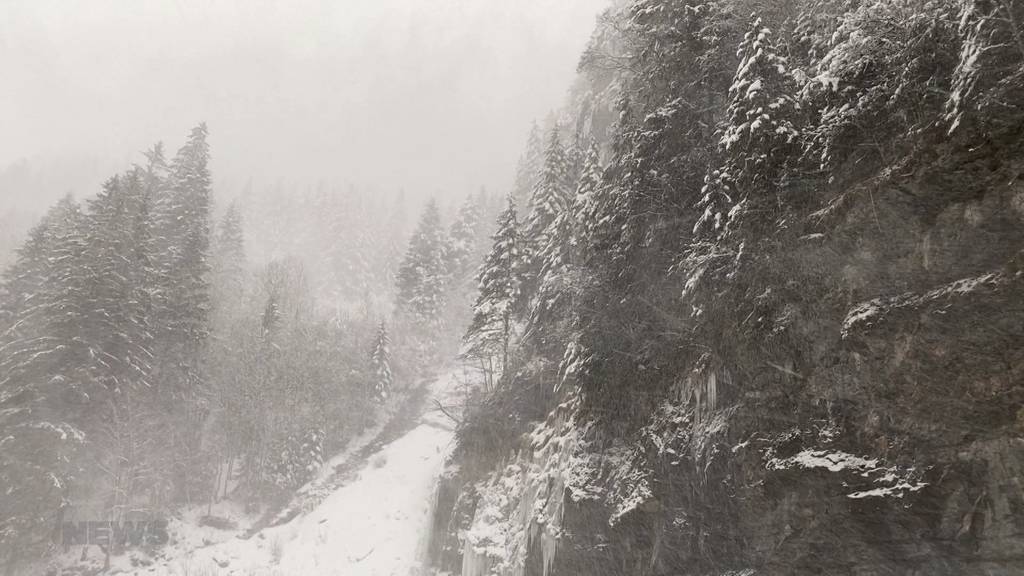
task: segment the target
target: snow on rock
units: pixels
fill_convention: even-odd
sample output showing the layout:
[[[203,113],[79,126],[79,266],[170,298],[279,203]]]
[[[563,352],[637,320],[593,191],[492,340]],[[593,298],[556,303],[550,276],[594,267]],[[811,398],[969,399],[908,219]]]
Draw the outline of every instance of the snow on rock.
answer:
[[[992,273],[981,276],[961,279],[939,287],[922,294],[909,292],[896,296],[876,298],[859,304],[849,310],[843,323],[842,330],[843,338],[848,337],[852,330],[859,326],[869,326],[876,323],[887,313],[896,309],[921,306],[942,299],[950,299],[968,295],[984,288],[992,289],[1003,283],[1006,279],[1001,274]]]
[[[841,452],[832,452],[809,450],[804,450],[794,456],[785,459],[771,458],[766,466],[771,470],[779,470],[796,467],[809,468],[824,468],[832,472],[848,470],[865,475],[877,469],[879,461],[875,459],[869,459]]]
[[[873,497],[891,497],[902,498],[906,493],[919,491],[925,487],[928,483],[920,482],[901,482],[892,486],[875,488],[870,490],[860,491],[848,494],[847,498],[858,499]]]
[[[553,563],[562,533],[562,516],[566,493],[578,495],[581,491],[569,486],[573,481],[591,477],[588,472],[577,470],[578,466],[585,465],[587,461],[580,459],[580,438],[587,428],[578,426],[574,416],[578,405],[578,398],[573,397],[558,407],[547,421],[538,425],[530,435],[530,449],[521,451],[517,458],[476,486],[479,500],[470,526],[459,536],[463,546],[462,576],[481,576],[495,574],[520,576],[524,574],[526,554],[532,542],[539,542],[543,564],[543,574],[547,576]]]
[[[874,487],[845,494],[848,498],[857,499],[872,497],[890,497],[901,498],[907,493],[921,490],[929,484],[920,480],[920,474],[916,469],[883,465],[879,459],[862,457],[839,451],[832,451],[807,449],[787,458],[769,457],[766,464],[768,470],[807,469],[823,469],[833,473],[845,473],[865,479]]]
[[[617,497],[613,511],[608,520],[609,526],[614,526],[620,522],[623,517],[636,510],[653,498],[653,493],[650,487],[649,479],[647,474],[638,470],[631,469],[629,474],[620,481],[619,486],[626,488]]]

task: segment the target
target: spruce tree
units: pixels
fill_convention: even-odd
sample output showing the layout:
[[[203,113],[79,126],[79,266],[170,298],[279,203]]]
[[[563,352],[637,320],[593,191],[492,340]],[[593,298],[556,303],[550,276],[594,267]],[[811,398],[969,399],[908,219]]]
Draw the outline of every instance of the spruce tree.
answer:
[[[221,325],[234,315],[233,312],[238,311],[241,304],[246,282],[246,260],[244,236],[242,226],[242,217],[236,202],[231,202],[218,224],[211,250],[211,308],[217,324]]]
[[[80,367],[88,354],[80,329],[82,300],[72,288],[80,278],[85,225],[80,207],[68,196],[48,212],[40,224],[31,231],[16,260],[3,276],[0,334],[0,483],[7,490],[0,490],[0,551],[11,554],[9,561],[14,564],[20,554],[33,553],[51,527],[77,468],[77,455],[84,442],[82,408],[92,390]]]
[[[559,215],[566,210],[570,201],[567,158],[561,143],[557,125],[550,132],[545,152],[543,169],[534,187],[530,205],[530,212],[522,232],[524,256],[527,262],[526,293],[534,292],[539,281],[543,264],[542,255],[547,249],[551,241],[552,226]]]
[[[157,182],[159,193],[155,203],[154,225],[156,250],[154,316],[155,347],[158,359],[154,375],[161,402],[164,432],[161,436],[162,449],[169,454],[174,476],[172,482],[177,491],[177,497],[189,500],[207,491],[204,461],[205,455],[200,451],[202,424],[208,413],[208,397],[201,371],[201,364],[209,329],[210,303],[209,282],[211,178],[209,168],[209,150],[206,125],[201,123],[191,131],[188,139],[171,161],[166,182]]]
[[[581,171],[576,190],[570,210],[571,215],[566,217],[572,221],[571,245],[569,259],[578,265],[582,264],[584,248],[590,243],[590,228],[598,217],[598,198],[603,172],[597,142],[592,140],[583,157]]]
[[[83,211],[70,197],[59,202],[37,226],[0,284],[0,479],[2,485],[18,487],[0,495],[0,548],[39,542],[39,531],[52,527],[52,518],[71,489],[93,491],[113,521],[120,519],[131,503],[159,480],[172,480],[160,458],[176,449],[179,487],[203,476],[201,462],[195,458],[205,409],[197,389],[200,351],[206,328],[209,177],[205,127],[200,125],[169,167],[159,144],[146,154],[147,164],[109,179]]]
[[[510,195],[507,200],[507,207],[498,218],[498,229],[493,238],[492,249],[486,258],[479,275],[479,294],[473,309],[473,319],[464,338],[466,355],[483,358],[499,355],[503,368],[508,366],[514,329],[514,318],[522,305],[523,263],[518,221],[514,198]]]
[[[513,196],[519,208],[524,210],[528,208],[530,198],[544,163],[544,150],[540,130],[536,122],[533,122],[527,140],[526,149],[517,166],[515,177]]]
[[[204,358],[205,376],[210,383],[211,413],[210,419],[211,445],[216,447],[220,461],[224,461],[229,475],[233,468],[233,460],[242,450],[249,429],[242,415],[250,382],[239,374],[243,356],[243,349],[250,337],[252,325],[247,308],[250,282],[247,274],[244,233],[242,227],[242,218],[237,202],[231,202],[218,224],[211,248],[212,265],[210,286],[211,306],[210,330],[214,336]],[[214,489],[213,499],[217,497],[217,483]]]
[[[582,162],[583,168],[572,199],[567,208],[560,210],[545,233],[545,243],[537,256],[540,264],[540,280],[531,308],[531,321],[535,326],[552,323],[552,312],[568,303],[563,301],[572,294],[570,277],[575,269],[582,265],[582,250],[587,243],[588,227],[594,220],[594,196],[600,182],[601,170],[596,143],[592,142]]]
[[[435,327],[440,324],[448,280],[444,257],[447,248],[445,235],[441,226],[439,210],[435,199],[430,199],[425,207],[399,270],[397,282],[399,311],[417,328]]]
[[[795,82],[792,77],[787,59],[779,54],[780,49],[772,39],[772,31],[764,26],[760,18],[755,18],[737,51],[741,59],[729,92],[731,99],[728,111],[729,119],[720,141],[727,153],[745,156],[741,175],[735,176],[744,180],[753,180],[764,175],[760,173],[771,160],[783,155],[799,136],[793,121],[798,104],[793,96]]]
[[[393,384],[393,377],[391,365],[391,354],[390,350],[391,342],[384,322],[382,321],[379,326],[370,355],[371,374],[373,379],[372,392],[373,398],[378,402],[383,402],[390,397]]]
[[[946,100],[944,117],[949,123],[948,133],[954,133],[964,121],[977,122],[993,133],[1016,125],[1024,116],[1024,82],[1007,80],[1005,70],[1024,68],[1024,8],[1019,2],[970,0],[960,3],[957,34],[961,47],[957,65],[952,76],[951,89]],[[935,18],[943,18],[941,5],[929,8],[936,12]],[[930,87],[931,81],[921,83]],[[937,45],[931,51],[939,52]]]
[[[481,225],[480,220],[480,206],[476,198],[472,196],[466,198],[450,228],[449,235],[449,245],[446,255],[449,276],[456,290],[461,289],[472,274],[473,266],[477,252],[477,242]]]
[[[107,472],[89,483],[101,495],[107,517],[117,522],[132,504],[132,499],[152,487],[157,479],[149,473],[160,456],[148,448],[160,434],[155,428],[152,377],[155,354],[152,293],[154,252],[153,242],[152,199],[145,169],[137,167],[107,181],[100,193],[88,202],[88,212],[84,220],[85,241],[78,267],[80,274],[67,280],[78,301],[78,339],[86,353],[77,359],[78,382],[87,386],[89,391],[83,398],[89,417],[81,422],[89,455],[84,462]]]
[[[136,169],[108,180],[100,194],[90,201],[86,232],[88,240],[84,251],[82,266],[90,280],[82,288],[84,320],[81,324],[95,360],[89,368],[108,390],[126,392],[148,386],[153,355],[152,312],[148,283],[151,278],[152,251],[150,199],[142,170]]]
[[[146,186],[154,203],[158,203],[164,199],[166,190],[170,183],[170,168],[167,162],[162,141],[157,143],[143,154],[147,160],[146,165],[144,169]]]
[[[396,194],[387,218],[387,226],[385,236],[385,258],[383,263],[385,283],[389,291],[394,289],[397,278],[397,273],[402,261],[404,249],[408,240],[408,232],[406,199],[404,190],[399,190]]]
[[[721,229],[726,220],[749,208],[745,200],[754,188],[763,189],[772,183],[783,162],[793,150],[800,133],[793,123],[800,106],[792,95],[796,91],[787,60],[781,56],[769,29],[756,17],[737,50],[740,60],[729,93],[731,99],[719,144],[724,158],[722,165],[707,176],[698,207],[704,211],[695,228]]]
[[[209,308],[207,279],[209,271],[211,180],[209,169],[209,147],[206,141],[208,132],[204,122],[191,130],[188,141],[177,153],[171,164],[172,201],[164,218],[170,218],[173,265],[170,275],[171,300],[169,304],[172,314],[171,325],[175,331],[174,337],[191,351],[201,346],[207,332],[206,320]]]
[[[155,190],[154,241],[159,255],[155,263],[158,286],[155,307],[158,344],[165,357],[174,356],[169,364],[184,370],[185,374],[169,375],[162,384],[173,389],[164,391],[178,395],[187,393],[187,389],[196,379],[196,359],[208,332],[209,297],[210,205],[211,197],[207,130],[204,123],[192,130],[188,140],[179,150],[168,168],[164,170],[161,149],[157,148],[150,155],[149,177]]]

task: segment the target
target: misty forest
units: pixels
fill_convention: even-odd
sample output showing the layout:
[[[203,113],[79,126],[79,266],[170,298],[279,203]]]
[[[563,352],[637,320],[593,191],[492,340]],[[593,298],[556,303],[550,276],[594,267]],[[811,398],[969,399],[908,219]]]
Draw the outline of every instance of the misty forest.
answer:
[[[0,170],[0,571],[13,575],[368,575],[557,576],[1024,575],[1024,1],[1011,0],[619,0],[591,7],[568,74],[532,117],[511,127],[516,152],[492,143],[501,125],[481,122],[464,148],[499,163],[495,175],[457,189],[391,185],[390,174],[420,178],[405,148],[377,148],[381,180],[240,178],[221,187],[216,160],[247,143],[218,137],[218,122],[182,105],[193,118],[176,132],[151,134],[148,148],[118,150],[116,169],[39,199],[25,164]],[[437,174],[459,174],[470,161],[454,153],[436,163]],[[503,71],[465,70],[479,90]],[[443,148],[448,134],[421,136]],[[318,95],[313,116],[333,105]]]

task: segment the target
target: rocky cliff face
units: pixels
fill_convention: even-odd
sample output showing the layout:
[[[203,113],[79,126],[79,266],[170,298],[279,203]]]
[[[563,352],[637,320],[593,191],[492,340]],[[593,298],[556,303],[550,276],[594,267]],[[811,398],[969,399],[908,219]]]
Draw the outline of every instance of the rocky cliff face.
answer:
[[[787,284],[765,288],[794,296],[778,299],[774,323],[786,321],[787,338],[765,340],[765,347],[738,342],[728,356],[674,377],[670,390],[647,419],[625,434],[581,423],[578,401],[562,405],[489,472],[446,477],[447,507],[441,510],[445,568],[464,574],[674,574],[991,574],[1015,574],[1024,569],[1024,283],[1020,252],[1024,242],[1024,180],[992,174],[983,179],[955,178],[975,190],[944,190],[926,180],[951,175],[950,167],[934,166],[925,178],[881,185],[842,215],[830,235],[802,235],[781,255]],[[942,206],[927,212],[914,205],[911,189],[924,198],[946,195]]]
[[[433,561],[439,568],[468,576],[488,574],[942,575],[1024,573],[1024,131],[1017,120],[995,127],[978,118],[970,131],[924,130],[907,135],[880,125],[878,153],[856,151],[870,137],[847,134],[847,152],[819,173],[807,174],[791,163],[769,184],[749,182],[751,189],[773,190],[772,219],[735,217],[732,229],[711,238],[691,236],[671,246],[709,244],[701,259],[692,251],[668,268],[646,258],[600,287],[609,296],[598,313],[618,330],[618,342],[630,359],[593,361],[535,415],[516,411],[498,458],[470,446],[460,451],[442,488]],[[523,368],[506,385],[530,391],[545,369]],[[694,222],[684,201],[677,217]],[[631,256],[657,249],[655,239]],[[636,279],[622,287],[616,283],[630,273]]]

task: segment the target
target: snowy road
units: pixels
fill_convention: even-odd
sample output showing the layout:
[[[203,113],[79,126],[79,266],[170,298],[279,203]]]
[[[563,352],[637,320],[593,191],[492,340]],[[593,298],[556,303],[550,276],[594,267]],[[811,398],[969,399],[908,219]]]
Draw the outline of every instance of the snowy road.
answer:
[[[422,545],[430,520],[429,516],[436,480],[441,471],[454,437],[451,420],[439,412],[428,409],[415,427],[371,456],[356,477],[330,494],[312,511],[283,525],[267,528],[249,539],[231,538],[185,552],[173,553],[158,566],[139,568],[123,567],[127,573],[154,575],[205,576],[216,574],[244,576],[405,576],[416,573]],[[451,372],[438,378],[431,386],[431,395],[443,401],[453,393],[457,376]]]

